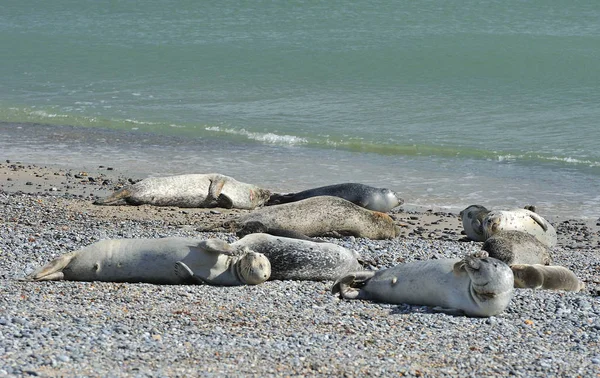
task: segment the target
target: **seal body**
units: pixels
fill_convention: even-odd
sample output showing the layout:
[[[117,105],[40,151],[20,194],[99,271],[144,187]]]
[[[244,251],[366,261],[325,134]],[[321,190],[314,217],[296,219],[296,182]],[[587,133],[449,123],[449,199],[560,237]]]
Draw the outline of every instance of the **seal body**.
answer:
[[[463,228],[467,237],[474,241],[485,241],[486,239],[482,226],[483,220],[487,215],[490,211],[483,206],[479,205],[471,205],[460,212],[460,218],[462,222]]]
[[[98,281],[117,282],[142,282],[158,284],[179,284],[202,283],[227,286],[262,283],[268,279],[270,274],[270,263],[264,255],[247,250],[239,253],[227,243],[218,239],[205,240],[189,238],[170,237],[161,239],[108,239],[97,242],[80,250],[61,256],[29,275],[26,280],[40,281],[47,280]]]
[[[208,174],[192,174],[164,177],[146,178],[135,184],[124,187],[106,198],[97,200],[94,204],[103,205],[137,205],[148,204],[156,206],[172,206],[188,208],[205,208],[216,207],[246,209],[253,209],[264,204],[269,199],[270,191],[258,187],[254,185],[240,182],[230,177],[215,173]]]
[[[508,231],[499,231],[486,240],[481,249],[488,252],[489,256],[500,260],[509,265],[518,264],[535,264],[550,265],[552,262],[548,247],[532,235],[521,231],[510,230]]]
[[[489,317],[501,313],[508,305],[512,297],[514,280],[511,269],[501,261],[488,257],[485,252],[462,259],[441,259],[413,262],[374,272],[364,272],[354,273],[337,280],[332,289],[332,293],[339,293],[345,299],[365,299],[396,304],[404,303],[414,305],[439,306],[443,308],[458,310],[469,316]]]
[[[320,243],[260,233],[248,235],[236,242],[232,243],[232,247],[249,249],[262,254],[268,258],[271,264],[271,280],[311,280],[315,281],[334,280],[350,272],[362,270],[358,260],[360,257],[357,252],[342,247],[332,243]]]
[[[374,239],[385,239],[394,238],[399,234],[399,230],[390,216],[384,213],[372,211],[361,207],[339,197],[325,196],[319,196],[287,204],[265,207],[240,217],[235,223],[238,230],[238,236],[244,236],[250,233],[261,232],[266,232],[270,229],[293,231],[308,236],[338,236],[349,235],[357,237],[364,237]]]
[[[491,210],[484,219],[482,228],[487,239],[500,231],[516,230],[528,233],[532,235],[545,245],[550,248],[557,244],[557,235],[555,229],[551,224],[538,214],[527,209],[516,209],[512,210]]]
[[[388,212],[392,209],[403,204],[404,200],[400,198],[399,194],[387,188],[377,188],[358,183],[343,183],[315,188],[293,193],[281,194],[272,194],[266,205],[273,205],[294,202],[318,196],[333,196],[342,198],[364,208],[375,211],[382,212]]]
[[[583,289],[585,286],[572,271],[565,267],[561,266],[548,266],[537,264],[527,265],[529,264],[517,264],[511,266],[514,276],[514,287],[521,288],[560,290],[577,292]]]

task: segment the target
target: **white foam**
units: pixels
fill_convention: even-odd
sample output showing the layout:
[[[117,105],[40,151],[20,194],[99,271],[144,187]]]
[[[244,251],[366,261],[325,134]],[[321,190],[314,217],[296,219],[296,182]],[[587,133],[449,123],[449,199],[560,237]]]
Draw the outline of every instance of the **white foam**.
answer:
[[[304,144],[308,143],[308,139],[300,137],[291,135],[281,135],[273,133],[262,133],[252,132],[242,129],[223,128],[216,126],[210,126],[205,128],[205,130],[218,132],[235,135],[241,135],[253,140],[259,141],[272,144],[284,144],[293,145]]]

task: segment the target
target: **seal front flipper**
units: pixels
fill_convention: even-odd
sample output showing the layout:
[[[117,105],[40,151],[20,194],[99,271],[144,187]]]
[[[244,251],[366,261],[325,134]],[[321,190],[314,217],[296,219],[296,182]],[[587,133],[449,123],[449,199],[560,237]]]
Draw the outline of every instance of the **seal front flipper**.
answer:
[[[218,239],[209,239],[203,241],[198,244],[198,247],[203,249],[207,252],[219,254],[230,255],[236,255],[236,250],[230,245],[226,242],[222,240]]]
[[[76,255],[75,251],[56,258],[49,263],[38,269],[26,277],[22,278],[23,281],[58,281],[64,279],[63,269],[68,266],[68,265],[75,256]]]
[[[538,223],[543,230],[543,231],[547,231],[548,230],[548,226],[546,222],[546,220],[541,217],[536,213],[533,212],[529,214],[532,219],[537,223]]]
[[[361,299],[361,293],[359,289],[365,285],[376,273],[373,271],[364,271],[362,272],[357,272],[351,273],[347,275],[336,280],[333,285],[331,290],[332,294],[339,294],[341,298],[348,299]]]
[[[202,279],[194,274],[192,270],[184,263],[181,261],[177,261],[174,265],[175,274],[183,281],[183,284],[210,284],[209,282]]]

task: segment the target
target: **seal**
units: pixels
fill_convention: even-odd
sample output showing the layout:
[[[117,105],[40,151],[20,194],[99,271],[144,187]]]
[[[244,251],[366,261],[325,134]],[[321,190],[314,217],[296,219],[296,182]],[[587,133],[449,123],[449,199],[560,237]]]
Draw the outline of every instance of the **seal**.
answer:
[[[466,236],[470,239],[474,241],[480,242],[486,240],[482,226],[483,220],[487,215],[490,211],[483,206],[479,205],[471,205],[460,212],[459,216],[461,220]]]
[[[378,188],[358,183],[344,183],[315,188],[293,193],[281,194],[274,193],[266,203],[267,206],[294,202],[318,196],[333,196],[345,199],[357,205],[370,210],[381,212],[388,212],[392,209],[403,204],[404,200],[400,198],[399,194],[387,188]]]
[[[315,242],[271,235],[263,233],[254,233],[246,236],[230,245],[236,248],[246,248],[266,256],[271,264],[271,273],[270,280],[310,280],[314,281],[335,280],[341,276],[357,270],[363,270],[359,262],[360,257],[358,253],[335,244],[323,242]]]
[[[499,231],[485,241],[481,249],[488,252],[489,256],[502,261],[509,265],[518,264],[535,264],[550,265],[552,262],[548,247],[530,234],[522,231],[508,230],[510,231]]]
[[[238,251],[227,243],[218,239],[203,240],[192,238],[170,237],[159,239],[110,239],[99,241],[84,248],[61,256],[24,278],[28,281],[64,280],[81,281],[140,282],[159,284],[206,284],[228,286],[251,284],[260,284],[270,277],[270,262],[264,255],[248,250]]]
[[[318,196],[295,202],[262,208],[240,217],[232,225],[237,231],[237,235],[241,237],[258,231],[270,233],[269,230],[285,230],[310,237],[315,236],[332,236],[336,237],[345,236],[363,237],[373,239],[390,239],[399,235],[399,229],[394,223],[393,219],[387,214],[366,209],[356,205],[342,198],[330,196]]]
[[[438,259],[408,263],[377,271],[365,271],[350,274],[337,280],[332,287],[332,293],[347,299],[365,299],[388,303],[433,306],[442,308],[449,312],[461,313],[468,316],[487,317],[499,314],[506,309],[512,297],[514,280],[512,271],[506,264],[496,259],[488,257],[484,250],[463,259]]]
[[[172,206],[186,208],[208,208],[215,207],[245,209],[253,209],[264,204],[270,197],[270,191],[250,184],[240,182],[230,177],[216,173],[207,174],[191,174],[163,177],[147,178],[119,190],[105,198],[96,200],[93,204],[102,205],[140,205],[147,204],[157,206]]]
[[[511,210],[491,210],[484,219],[482,226],[486,239],[500,231],[514,230],[526,232],[534,236],[545,245],[550,248],[557,244],[557,235],[553,226],[546,220],[538,214],[528,209],[515,209]]]
[[[560,290],[577,292],[584,289],[585,285],[574,273],[567,268],[562,266],[549,266],[537,264],[527,265],[529,264],[517,264],[511,266],[514,276],[514,287],[519,288],[544,289],[555,290]]]

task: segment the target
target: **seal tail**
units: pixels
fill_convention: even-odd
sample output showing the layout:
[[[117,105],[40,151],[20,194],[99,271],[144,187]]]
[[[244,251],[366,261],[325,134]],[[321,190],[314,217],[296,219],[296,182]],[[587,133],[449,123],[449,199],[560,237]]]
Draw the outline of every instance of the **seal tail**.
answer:
[[[126,198],[131,197],[131,192],[129,188],[125,187],[104,198],[98,199],[93,203],[96,205],[102,205],[106,206],[113,205],[123,205],[127,204]]]
[[[75,257],[76,253],[72,252],[61,256],[53,260],[49,263],[43,266],[21,280],[24,281],[58,281],[64,279],[64,275],[62,271],[71,261]]]
[[[331,290],[332,294],[339,294],[340,298],[349,299],[360,299],[360,288],[364,286],[376,273],[373,271],[364,271],[360,272],[356,272],[350,273],[342,277],[337,279],[334,283]]]

